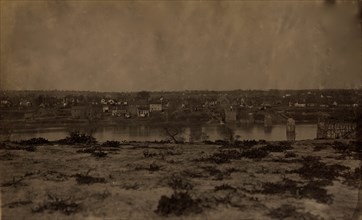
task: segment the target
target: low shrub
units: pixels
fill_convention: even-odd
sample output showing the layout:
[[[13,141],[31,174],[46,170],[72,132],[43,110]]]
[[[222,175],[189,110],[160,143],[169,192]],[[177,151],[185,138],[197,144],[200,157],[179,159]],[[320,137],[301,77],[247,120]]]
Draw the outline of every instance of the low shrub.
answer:
[[[32,138],[27,140],[23,140],[18,143],[21,145],[38,145],[47,144],[50,142],[47,139],[39,137],[40,138]]]
[[[89,170],[85,175],[83,174],[76,174],[72,176],[75,177],[78,184],[87,184],[87,185],[95,183],[106,183],[106,182],[105,178],[102,178],[89,176],[89,174],[91,170]]]
[[[288,142],[282,142],[278,144],[268,144],[264,146],[260,147],[260,149],[265,151],[272,152],[284,152],[284,151],[293,149],[290,143]]]
[[[267,157],[269,154],[269,152],[265,150],[257,148],[256,149],[252,149],[246,150],[241,153],[241,157],[243,157],[251,159],[261,159]]]
[[[245,140],[239,141],[241,140],[236,140],[234,144],[236,147],[249,148],[254,146],[258,144],[259,142],[255,140]]]
[[[328,147],[329,146],[324,143],[316,143],[312,144],[314,145],[313,151],[317,152],[328,148]]]
[[[236,150],[222,150],[218,152],[216,152],[207,158],[199,159],[201,161],[209,161],[218,164],[226,163],[230,163],[230,160],[236,160],[241,158],[241,154],[240,151]]]
[[[175,215],[178,216],[187,215],[193,213],[200,213],[203,211],[200,205],[201,201],[198,199],[192,199],[188,192],[175,192],[169,197],[165,196],[161,196],[157,208],[156,213],[163,216]]]
[[[119,148],[121,144],[119,141],[107,141],[103,143],[102,146],[106,147]]]
[[[143,154],[145,158],[150,158],[158,156],[159,154],[155,152],[150,152],[149,150],[145,150],[144,149]]]
[[[69,145],[74,144],[94,144],[96,143],[96,139],[90,135],[85,134],[78,131],[73,131],[71,132],[70,132],[69,136],[64,139],[57,141],[60,144],[65,144]]]

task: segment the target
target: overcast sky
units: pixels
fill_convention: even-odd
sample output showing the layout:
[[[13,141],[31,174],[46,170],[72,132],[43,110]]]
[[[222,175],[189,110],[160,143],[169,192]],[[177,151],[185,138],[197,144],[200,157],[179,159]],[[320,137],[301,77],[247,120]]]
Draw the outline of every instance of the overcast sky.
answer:
[[[1,1],[1,71],[0,85],[2,89],[39,89],[119,91],[159,90],[199,90],[268,89],[354,88],[362,84],[361,63],[361,31],[357,17],[357,5],[351,0],[344,3],[327,4],[323,1],[228,1],[218,2],[182,1],[178,2],[154,1],[150,2],[104,1],[61,1]]]

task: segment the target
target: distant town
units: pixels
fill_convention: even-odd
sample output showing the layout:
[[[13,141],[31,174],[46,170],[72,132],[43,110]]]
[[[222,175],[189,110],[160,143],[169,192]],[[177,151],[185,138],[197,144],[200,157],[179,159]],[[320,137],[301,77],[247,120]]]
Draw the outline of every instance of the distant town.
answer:
[[[339,118],[345,120],[354,120],[362,95],[362,90],[293,90],[245,91],[241,90],[229,91],[191,91],[169,92],[150,92],[146,91],[123,93],[114,93],[58,91],[2,91],[0,97],[0,121],[5,121],[35,123],[67,123],[95,121],[107,123],[117,123],[138,122],[143,123],[152,122],[209,123],[257,123],[272,124],[285,123],[289,117],[300,123],[315,123],[321,117]]]

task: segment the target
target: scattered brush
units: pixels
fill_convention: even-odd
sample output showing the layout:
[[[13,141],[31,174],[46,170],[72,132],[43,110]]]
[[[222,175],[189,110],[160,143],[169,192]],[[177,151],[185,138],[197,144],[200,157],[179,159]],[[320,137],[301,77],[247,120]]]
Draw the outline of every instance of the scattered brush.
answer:
[[[241,154],[240,151],[236,150],[221,150],[218,152],[216,152],[210,156],[206,158],[197,159],[194,161],[206,161],[215,163],[217,164],[228,163],[232,162],[229,160],[236,160],[241,158]]]
[[[228,141],[224,140],[215,140],[214,143],[216,145],[227,145],[230,143]]]
[[[301,219],[316,220],[320,219],[316,216],[315,216],[308,212],[306,213],[297,211],[296,207],[293,206],[288,204],[284,204],[280,207],[275,209],[273,209],[267,214],[271,217],[277,219]]]
[[[146,165],[140,164],[133,165],[131,166],[135,168],[133,169],[137,171],[140,170],[147,170],[151,172],[149,173],[161,170],[161,167],[163,166],[158,165],[158,164],[154,162],[148,165]],[[130,166],[132,165],[127,165]]]
[[[319,185],[314,183],[316,182],[309,182],[309,183],[305,185],[300,189],[299,190],[299,196],[303,198],[315,199],[318,202],[322,203],[331,204],[333,201],[333,196],[329,194],[327,194],[327,190],[318,186]]]
[[[314,146],[313,151],[317,152],[323,150],[327,149],[328,147],[329,146],[324,143],[314,143],[313,146]]]
[[[8,203],[3,205],[2,207],[14,208],[22,206],[28,205],[32,203],[32,201],[28,200],[20,200],[22,201],[17,201]]]
[[[96,139],[90,135],[84,134],[85,133],[80,133],[80,131],[76,130],[78,131],[74,131],[70,132],[69,136],[64,139],[57,141],[57,143],[62,144],[70,145],[75,144],[94,144],[96,143]]]
[[[332,182],[320,181],[313,181],[301,186],[298,185],[298,182],[288,179],[284,179],[283,181],[276,183],[270,183],[268,182],[263,184],[263,189],[259,192],[266,194],[285,194],[287,193],[297,198],[303,198],[314,199],[318,202],[329,204],[333,203],[332,202],[332,195],[327,194],[327,190],[321,187],[332,184]]]
[[[241,170],[233,167],[230,167],[226,169],[225,172],[225,173],[230,174],[234,172],[238,172]]]
[[[292,148],[291,143],[287,142],[281,142],[277,144],[268,144],[259,148],[259,149],[270,152],[284,152],[284,151],[293,149],[293,146]]]
[[[102,178],[89,176],[89,172],[90,174],[91,168],[85,175],[83,174],[77,174],[73,175],[76,179],[77,183],[81,185],[82,184],[87,184],[87,185],[95,183],[106,183],[106,182],[105,178]]]
[[[16,180],[14,176],[13,179],[11,181],[7,181],[1,184],[2,187],[12,187],[10,186],[14,187],[21,186],[26,186],[26,184],[22,182],[25,178],[26,177],[20,177],[20,178]]]
[[[23,149],[27,151],[30,152],[35,152],[37,148],[36,147],[32,145],[33,146],[28,146]]]
[[[357,167],[353,172],[349,172],[343,175],[342,175],[345,179],[343,183],[349,185],[347,186],[359,187],[360,184],[362,180],[362,167]]]
[[[43,178],[43,180],[50,181],[60,182],[65,181],[68,179],[68,176],[62,173],[56,171],[52,171],[50,170],[42,174]]]
[[[154,163],[150,164],[150,165],[148,170],[152,172],[157,171],[159,171],[161,167],[155,163]]]
[[[155,152],[150,152],[149,150],[145,150],[144,149],[143,154],[145,158],[150,158],[158,156],[159,154]]]
[[[225,173],[224,173],[215,167],[211,166],[206,166],[208,167],[204,167],[202,168],[210,174],[208,175],[215,177],[214,179],[217,180],[223,180],[225,176],[229,176],[231,174],[227,172]]]
[[[1,143],[0,145],[0,149],[9,150],[23,150],[31,152],[35,152],[37,148],[36,147],[35,145],[25,146],[19,145],[21,144],[7,143]]]
[[[181,172],[182,176],[184,176],[192,178],[204,178],[208,176],[205,176],[203,172],[200,171],[187,169],[188,170],[184,170]]]
[[[97,149],[93,146],[89,147],[88,147],[75,151],[78,153],[92,153]]]
[[[298,155],[296,153],[292,152],[288,152],[285,154],[285,158],[294,158]]]
[[[140,185],[137,183],[133,183],[131,184],[125,184],[121,185],[121,188],[127,190],[136,190],[140,188]]]
[[[258,144],[259,142],[255,140],[248,140],[238,141],[238,140],[234,143],[239,147],[252,147]]]
[[[251,159],[261,159],[267,157],[269,154],[269,152],[265,150],[257,148],[256,149],[252,149],[246,150],[241,153],[241,157],[243,157]]]
[[[27,140],[23,140],[18,143],[21,145],[37,145],[48,144],[50,143],[47,139],[39,137],[40,138],[34,138]]]
[[[295,170],[291,172],[297,173],[302,176],[309,179],[318,178],[322,178],[330,180],[334,180],[335,179],[339,176],[341,176],[341,172],[349,169],[348,167],[341,165],[336,164],[332,165],[326,165],[326,164],[319,161],[318,158],[314,157],[303,157],[304,161],[302,161],[303,165],[302,167],[296,170]]]
[[[179,190],[187,190],[185,191],[191,190],[193,189],[193,185],[184,177],[183,177],[176,175],[172,175],[169,181],[168,182],[168,186],[172,188],[172,189],[176,191]]]
[[[338,141],[334,141],[332,144],[332,147],[336,152],[341,153],[349,153],[350,151],[354,151],[354,145],[352,145]]]
[[[104,147],[119,148],[121,144],[119,141],[107,141],[103,143],[102,146]]]
[[[226,190],[230,190],[235,192],[236,191],[238,190],[236,188],[231,186],[228,184],[223,184],[219,186],[215,186],[214,190],[215,192],[217,191]]]
[[[296,194],[298,189],[296,181],[288,179],[284,179],[284,180],[278,183],[271,183],[269,182],[263,183],[263,189],[261,192],[265,194],[281,194],[287,192],[288,192],[294,195]]]
[[[155,212],[160,215],[165,216],[174,215],[178,216],[187,215],[193,213],[201,213],[202,209],[200,205],[201,201],[198,199],[192,199],[188,192],[175,192],[175,193],[170,196],[172,197],[162,196],[160,198],[157,209]]]
[[[0,160],[2,161],[6,161],[13,160],[15,157],[15,155],[9,152],[4,152],[4,153],[0,155]]]
[[[214,141],[206,140],[204,140],[203,143],[209,145],[213,145],[216,143]]]
[[[95,193],[91,195],[91,197],[95,197],[97,199],[103,200],[112,195],[106,188],[104,191],[100,193],[100,192]]]
[[[80,211],[80,207],[81,208],[79,204],[74,202],[70,197],[67,199],[58,198],[58,197],[48,194],[48,200],[44,202],[38,206],[32,208],[32,212],[37,213],[41,213],[47,210],[51,211],[58,211],[67,215],[69,215],[77,212]]]
[[[162,150],[161,152],[157,152],[151,151],[147,149],[143,151],[143,154],[145,158],[149,158],[161,156],[159,157],[164,158],[166,156],[168,156],[181,155],[183,152],[179,150],[169,149]]]
[[[107,152],[100,150],[96,150],[92,152],[91,155],[98,158],[106,157],[108,154]]]

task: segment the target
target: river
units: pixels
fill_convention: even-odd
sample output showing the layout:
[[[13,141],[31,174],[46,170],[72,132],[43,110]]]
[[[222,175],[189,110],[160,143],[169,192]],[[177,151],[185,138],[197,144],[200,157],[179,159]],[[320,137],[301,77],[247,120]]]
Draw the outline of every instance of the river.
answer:
[[[103,142],[107,140],[130,141],[156,141],[165,140],[169,137],[165,133],[162,127],[154,125],[124,125],[122,126],[117,126],[99,127],[93,132],[93,136],[99,141]],[[271,128],[267,129],[262,125],[235,125],[231,127],[234,131],[234,135],[239,135],[241,140],[259,140],[261,139],[271,141],[282,140],[286,140],[286,125],[273,125]],[[193,125],[184,127],[183,138],[187,141],[199,141],[207,139],[212,140],[224,139],[225,135],[225,125]],[[36,137],[42,137],[51,140],[58,140],[66,137],[71,129],[63,127],[58,127],[54,128],[36,128],[29,130],[16,131],[7,136],[12,141],[29,139]],[[316,136],[317,126],[314,124],[296,124],[296,140],[314,139]]]

